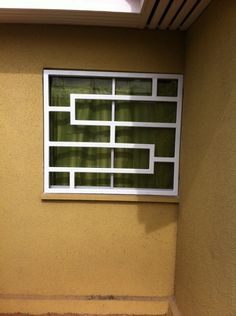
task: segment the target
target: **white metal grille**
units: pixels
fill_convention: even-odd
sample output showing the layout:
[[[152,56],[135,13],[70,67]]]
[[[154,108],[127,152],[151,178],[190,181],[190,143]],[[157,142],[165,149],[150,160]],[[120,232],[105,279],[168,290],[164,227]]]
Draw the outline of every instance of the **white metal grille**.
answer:
[[[44,73],[44,193],[75,193],[120,194],[170,195],[178,195],[178,189],[179,157],[180,133],[181,115],[182,93],[182,75],[133,73],[111,72],[73,71],[50,70],[45,70]],[[50,94],[50,77],[55,76],[68,77],[111,78],[112,85],[111,94],[80,94],[70,93],[70,106],[55,106],[50,103],[49,92]],[[67,112],[70,117],[70,124],[77,126],[108,126],[110,130],[110,138],[109,142],[99,142],[51,141],[49,136],[51,123],[49,117],[50,112]],[[176,102],[176,122],[151,122],[129,121],[119,121],[115,119],[116,101],[133,101],[137,102],[141,101],[154,102]],[[162,128],[170,128],[175,130],[175,145],[173,157],[165,157],[155,156],[155,144],[137,143],[125,143],[116,142],[116,131],[117,127],[123,127]],[[50,166],[50,149],[55,147],[94,148],[107,148],[111,149],[111,153],[110,166],[105,168],[89,167],[60,167]],[[172,189],[158,188],[130,188],[114,187],[114,174],[148,174],[153,175],[155,164],[159,162],[170,163],[174,163],[173,182]],[[106,121],[100,120],[81,120],[76,117],[76,100],[108,100],[111,104],[111,119]],[[148,150],[149,154],[149,164],[148,168],[116,168],[114,164],[115,152],[116,148],[135,149],[141,149]],[[152,92],[150,96],[144,95],[120,95],[116,94],[116,80],[119,78],[146,79],[151,79],[152,83]],[[97,186],[75,186],[75,174],[78,173],[95,173],[109,174],[110,180],[110,185],[101,187]],[[157,96],[158,79],[175,79],[178,83],[176,96]],[[49,172],[66,172],[69,176],[69,181],[68,186],[51,185],[49,179]]]

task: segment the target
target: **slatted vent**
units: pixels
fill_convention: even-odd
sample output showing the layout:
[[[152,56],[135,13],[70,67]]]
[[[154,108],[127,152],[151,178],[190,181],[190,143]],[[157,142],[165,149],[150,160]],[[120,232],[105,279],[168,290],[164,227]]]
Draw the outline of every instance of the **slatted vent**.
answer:
[[[212,0],[156,0],[154,4],[151,12],[147,21],[147,27],[151,29],[155,29],[166,30],[164,29],[174,30],[179,29],[184,31],[188,29],[188,28],[198,17],[209,4]]]

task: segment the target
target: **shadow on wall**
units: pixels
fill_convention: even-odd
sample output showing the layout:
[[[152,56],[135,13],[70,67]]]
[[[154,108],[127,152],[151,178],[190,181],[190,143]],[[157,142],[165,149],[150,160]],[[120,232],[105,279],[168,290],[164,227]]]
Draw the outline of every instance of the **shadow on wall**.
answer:
[[[177,221],[177,207],[174,203],[173,205],[162,203],[157,203],[159,204],[153,203],[148,204],[144,203],[140,203],[138,207],[137,215],[138,221],[140,224],[144,225],[145,231],[147,233],[151,233],[155,231],[165,227],[172,223]]]
[[[174,203],[173,204],[167,203],[141,203],[143,202],[135,203],[130,202],[130,205],[136,205],[137,209],[137,222],[145,227],[143,228],[147,234],[161,229],[173,223],[177,223],[178,213],[178,205]],[[96,205],[101,204],[109,206],[114,206],[114,202],[112,201],[89,201],[80,201],[80,205]],[[77,204],[79,201],[64,201],[57,202],[59,206],[63,204],[69,208],[71,204]],[[115,203],[115,204],[119,209],[123,209],[123,211],[127,211],[127,203],[121,202]],[[87,211],[94,213],[92,217],[96,215],[97,211],[96,207],[89,210],[86,208],[86,216],[88,215]],[[55,206],[55,201],[51,200],[52,201],[48,200],[43,203],[50,204],[54,204]],[[61,210],[58,206],[57,211]]]

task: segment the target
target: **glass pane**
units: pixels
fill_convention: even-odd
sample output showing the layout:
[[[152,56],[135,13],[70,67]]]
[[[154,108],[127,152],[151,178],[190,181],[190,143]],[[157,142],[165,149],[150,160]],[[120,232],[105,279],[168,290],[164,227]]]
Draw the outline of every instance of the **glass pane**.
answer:
[[[112,79],[108,78],[99,78],[77,77],[62,77],[50,76],[50,106],[70,106],[70,94],[111,94],[112,90]]]
[[[70,113],[64,112],[50,112],[50,141],[66,141],[89,142],[109,142],[110,138],[110,128],[107,126],[82,126],[70,125]]]
[[[110,167],[111,163],[111,149],[107,148],[90,148],[84,147],[80,148],[74,147],[50,147],[50,166],[55,167],[95,167],[99,168],[106,167]]]
[[[76,119],[79,120],[93,120],[110,121],[111,119],[111,101],[99,100],[76,100]]]
[[[115,82],[116,82],[116,92],[114,92],[118,95],[152,95],[152,80],[150,79],[139,79],[129,78],[131,79],[123,78],[117,78]]]
[[[114,163],[115,168],[126,168],[141,169],[141,168],[145,169],[149,167],[149,150],[145,149],[135,149],[119,148],[115,148],[114,151],[115,161],[115,165]]]
[[[121,187],[130,188],[142,188],[165,189],[173,189],[174,166],[174,163],[165,163],[159,162],[161,163],[155,163],[154,174],[150,175],[146,174],[114,174],[114,187],[118,187],[123,188]]]
[[[116,104],[115,121],[123,121],[146,122],[163,122],[176,123],[176,114],[177,102],[154,102],[132,101],[117,101]]]
[[[154,128],[132,127],[116,127],[116,142],[121,143],[130,143],[151,144],[155,144],[155,157],[174,157],[175,145],[175,128]]]
[[[69,173],[63,172],[50,172],[49,175],[49,183],[50,187],[53,186],[69,186]]]
[[[178,90],[178,80],[176,79],[158,79],[157,86],[157,96],[177,96]]]
[[[110,187],[110,174],[94,173],[75,173],[75,186],[89,186]]]

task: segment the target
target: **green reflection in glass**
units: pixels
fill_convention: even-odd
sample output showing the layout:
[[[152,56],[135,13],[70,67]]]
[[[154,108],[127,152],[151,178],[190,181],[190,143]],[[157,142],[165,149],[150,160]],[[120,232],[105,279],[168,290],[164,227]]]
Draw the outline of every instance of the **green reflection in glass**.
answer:
[[[110,121],[111,119],[111,101],[101,100],[76,100],[76,119],[79,120],[91,120]]]
[[[111,148],[94,148],[80,147],[82,148],[74,147],[50,147],[50,166],[53,167],[96,167],[94,168],[110,167],[111,163]]]
[[[110,128],[107,126],[84,126],[70,125],[70,113],[64,112],[50,112],[50,141],[66,141],[89,142],[109,142],[110,136]]]
[[[123,78],[120,78],[116,79],[116,89],[115,93],[118,95],[152,95],[152,80],[150,79],[139,79],[129,78],[131,79]]]
[[[69,173],[65,172],[50,172],[49,175],[49,183],[50,187],[53,186],[69,186]]]
[[[147,169],[149,166],[149,150],[143,149],[133,149],[121,148],[117,148],[114,150],[115,162],[115,168],[122,168],[143,169]]]
[[[106,187],[110,187],[110,174],[96,173],[75,173],[75,186],[91,186]]]
[[[176,123],[176,114],[177,102],[155,102],[133,101],[116,101],[116,106],[115,119],[118,121],[122,121],[145,122],[161,122]]]
[[[177,96],[178,90],[178,80],[176,79],[158,79],[157,88],[157,96],[173,96],[173,97]]]
[[[127,188],[132,188],[167,189],[173,189],[174,163],[165,163],[159,162],[161,163],[155,163],[154,174],[114,174],[114,187]]]
[[[175,150],[175,128],[154,128],[132,127],[116,127],[116,142],[121,143],[130,143],[151,144],[155,144],[155,156],[164,157],[173,157]]]
[[[70,94],[111,94],[112,90],[112,80],[109,78],[98,78],[72,77],[54,76],[50,76],[50,106],[70,106]]]

